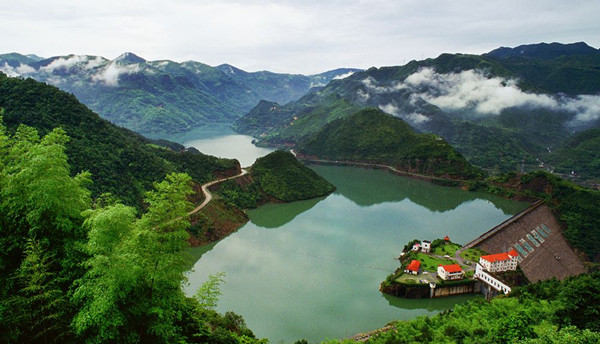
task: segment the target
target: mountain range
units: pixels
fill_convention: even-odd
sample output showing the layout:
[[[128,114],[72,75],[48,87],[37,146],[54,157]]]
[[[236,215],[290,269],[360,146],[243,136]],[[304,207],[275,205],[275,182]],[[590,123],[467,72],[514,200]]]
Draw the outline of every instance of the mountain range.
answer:
[[[417,132],[437,134],[451,144],[472,163],[491,172],[540,169],[599,179],[600,173],[594,162],[599,157],[589,149],[598,146],[596,135],[583,133],[600,126],[600,51],[581,42],[572,44],[544,43],[498,48],[482,55],[448,54],[403,65],[360,70],[343,68],[311,76],[275,73],[264,71],[251,73],[227,64],[212,67],[199,62],[148,61],[131,53],[125,53],[113,60],[97,56],[73,55],[46,58],[15,53],[0,55],[0,70],[11,76],[31,77],[73,93],[79,100],[111,122],[149,136],[178,132],[213,122],[232,123],[237,131],[258,137],[258,144],[269,145],[298,144],[308,139],[332,121],[349,116],[365,108],[376,108],[405,121]]]
[[[10,76],[29,77],[58,87],[63,90],[74,94],[79,100],[101,116],[116,124],[140,133],[170,133],[183,131],[211,122],[231,122],[246,113],[262,99],[284,103],[298,99],[313,87],[322,87],[334,78],[350,74],[359,70],[343,68],[315,75],[279,74],[265,71],[250,73],[226,64],[214,67],[193,60],[180,63],[167,60],[149,61],[129,52],[111,60],[100,56],[72,55],[43,58],[38,56],[13,53],[0,55],[0,71]]]
[[[325,87],[312,90],[299,100],[285,104],[261,102],[245,116],[234,123],[234,129],[260,138],[259,145],[298,144],[308,139],[327,123],[348,116],[365,107],[373,107],[404,120],[417,131],[437,134],[453,145],[473,164],[494,171],[519,171],[524,163],[529,169],[543,164],[545,159],[575,133],[600,127],[600,51],[584,43],[564,44],[555,43],[549,44],[542,43],[511,48],[500,48],[483,55],[443,54],[436,58],[410,62],[406,65],[369,69],[338,80],[333,80]],[[600,176],[600,171],[594,171],[594,176]]]

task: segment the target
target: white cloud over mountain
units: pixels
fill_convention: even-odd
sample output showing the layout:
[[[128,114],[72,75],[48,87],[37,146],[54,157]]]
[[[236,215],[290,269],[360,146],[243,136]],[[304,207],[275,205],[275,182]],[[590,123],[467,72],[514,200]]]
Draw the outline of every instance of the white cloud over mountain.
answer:
[[[120,65],[113,62],[108,64],[105,68],[98,73],[92,76],[92,80],[99,82],[104,82],[108,86],[118,86],[118,82],[120,75],[127,74],[132,74],[140,72],[140,67],[138,64]]]
[[[35,72],[34,68],[28,65],[20,64],[16,67],[13,67],[9,65],[5,61],[4,65],[0,66],[0,72],[2,72],[6,74],[11,77],[14,77],[23,75]]]
[[[600,119],[600,96],[594,95],[581,95],[574,97],[531,93],[522,91],[517,85],[518,80],[499,77],[488,77],[485,72],[474,70],[469,70],[453,73],[438,74],[433,68],[421,68],[401,82],[397,82],[390,85],[380,84],[370,76],[362,81],[369,93],[383,94],[406,90],[411,92],[411,103],[415,103],[420,98],[442,109],[453,111],[467,110],[467,112],[480,116],[499,115],[502,111],[512,107],[524,107],[545,108],[558,111],[566,111],[576,114],[570,125],[588,121]],[[371,97],[361,89],[358,96],[365,100]],[[394,114],[395,111],[390,110],[388,105],[383,105],[381,110]]]
[[[417,112],[413,112],[407,113],[403,112],[397,107],[392,104],[387,104],[385,105],[379,105],[379,109],[386,113],[390,114],[394,116],[399,117],[408,122],[414,124],[421,124],[430,120],[430,118],[422,114]]]

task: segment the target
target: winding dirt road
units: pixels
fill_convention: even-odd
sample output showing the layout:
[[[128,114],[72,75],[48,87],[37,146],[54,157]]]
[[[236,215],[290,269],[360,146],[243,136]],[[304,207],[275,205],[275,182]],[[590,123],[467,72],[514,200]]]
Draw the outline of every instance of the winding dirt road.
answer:
[[[196,213],[205,207],[213,198],[211,192],[207,189],[211,186],[228,180],[237,178],[247,174],[248,170],[242,167],[241,173],[230,177],[219,179],[203,184],[201,188],[205,196],[205,200],[198,206],[188,213],[188,215],[192,215],[192,214]]]

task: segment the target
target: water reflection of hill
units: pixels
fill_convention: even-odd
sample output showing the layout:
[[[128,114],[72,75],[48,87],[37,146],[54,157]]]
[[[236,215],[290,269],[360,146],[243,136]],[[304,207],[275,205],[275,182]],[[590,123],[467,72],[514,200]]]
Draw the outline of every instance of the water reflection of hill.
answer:
[[[386,294],[381,294],[388,302],[392,306],[402,309],[408,309],[412,310],[417,309],[425,309],[429,311],[443,311],[457,304],[459,304],[476,297],[474,294],[466,295],[459,295],[450,297],[430,299],[429,298],[421,299],[409,299],[391,296]]]
[[[338,193],[360,206],[369,206],[386,202],[398,202],[407,198],[412,202],[427,208],[432,211],[442,212],[454,209],[462,203],[477,199],[488,199],[506,214],[514,214],[525,208],[523,204],[482,193],[466,192],[456,188],[444,187],[413,179],[397,176],[385,171],[346,167],[322,166],[313,165],[311,167],[326,179],[335,185]]]
[[[269,228],[277,228],[291,221],[300,214],[314,207],[318,203],[326,197],[281,204],[268,204],[247,212],[252,223],[260,227]],[[269,211],[276,206],[277,211]]]

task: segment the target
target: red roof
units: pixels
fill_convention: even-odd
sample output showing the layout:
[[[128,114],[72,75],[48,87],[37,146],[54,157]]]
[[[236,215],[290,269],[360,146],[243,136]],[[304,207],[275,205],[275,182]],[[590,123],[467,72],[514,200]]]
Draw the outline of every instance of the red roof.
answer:
[[[412,260],[410,264],[406,267],[406,270],[415,271],[417,271],[418,272],[421,262],[417,260]]]
[[[450,240],[448,236],[446,235],[444,238],[445,241],[449,241]]]
[[[514,257],[518,256],[518,255],[515,250],[511,250],[510,252],[506,253],[507,252],[494,254],[489,255],[481,256],[481,258],[487,261],[492,263],[496,261],[503,261],[508,260]]]
[[[441,265],[444,270],[449,273],[454,273],[461,272],[462,270],[462,268],[457,264],[452,264],[450,265]]]

